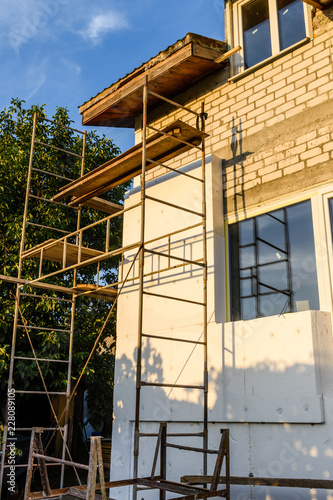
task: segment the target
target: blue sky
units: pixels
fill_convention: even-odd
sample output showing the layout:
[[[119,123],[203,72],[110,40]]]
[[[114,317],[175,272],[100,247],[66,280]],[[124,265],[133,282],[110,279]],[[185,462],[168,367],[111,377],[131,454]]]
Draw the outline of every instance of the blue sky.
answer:
[[[8,108],[11,97],[17,97],[26,101],[28,107],[34,103],[45,104],[48,117],[52,116],[57,106],[66,106],[77,128],[82,129],[78,106],[174,42],[188,32],[192,32],[218,39],[224,40],[223,0],[31,0],[0,0],[0,109]],[[134,144],[133,130],[113,129],[96,129],[113,140],[124,151]]]

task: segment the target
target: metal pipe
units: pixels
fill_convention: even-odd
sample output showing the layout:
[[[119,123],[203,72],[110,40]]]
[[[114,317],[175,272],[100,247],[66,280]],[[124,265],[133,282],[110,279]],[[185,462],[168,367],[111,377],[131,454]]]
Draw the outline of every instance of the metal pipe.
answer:
[[[68,178],[58,174],[56,174],[52,172],[47,171],[33,167],[32,170],[40,173],[44,173],[44,174],[48,175],[65,180],[69,182],[73,182],[75,179]]]
[[[202,143],[202,210],[203,216],[202,220],[203,224],[203,259],[204,263],[203,272],[203,301],[204,305],[203,310],[203,325],[204,347],[204,399],[203,418],[204,422],[203,435],[203,448],[208,449],[208,345],[207,343],[208,339],[207,330],[208,326],[207,305],[207,230],[206,223],[207,225],[206,214],[206,176],[205,153],[205,139],[203,136]],[[207,454],[204,452],[203,459],[203,466],[204,474],[207,474]],[[204,102],[201,103],[201,116],[205,116]],[[205,122],[203,118],[203,126]]]
[[[178,384],[158,383],[152,383],[141,381],[141,385],[143,386],[162,387],[181,388],[189,389],[193,389],[204,390],[205,388],[204,386],[190,385],[182,384]]]
[[[24,297],[39,298],[47,300],[50,300],[59,301],[71,303],[72,301],[72,300],[49,296],[33,294],[25,293],[26,292],[21,292],[21,297]]]
[[[147,124],[147,128],[166,136],[171,137],[177,142],[184,144],[191,147],[191,148],[195,148],[201,150],[201,147],[195,144],[181,139],[176,136],[171,134],[172,133],[165,132],[156,128],[152,126],[148,126]],[[200,143],[202,141],[201,137],[200,139]]]
[[[71,206],[67,204],[60,202],[54,201],[53,199],[49,199],[30,194],[29,197],[35,199],[45,202],[50,203],[56,205],[65,206],[63,207],[69,208],[73,210],[78,210],[78,207]]]
[[[141,185],[141,213],[140,242],[142,246],[140,251],[139,260],[139,300],[138,323],[138,340],[137,359],[136,382],[136,401],[135,418],[134,441],[134,478],[138,477],[139,440],[140,424],[140,407],[141,385],[141,375],[142,339],[143,317],[143,302],[144,280],[144,256],[145,234],[145,206],[146,194],[145,190],[146,178],[146,151],[147,129],[148,88],[148,77],[146,74],[143,90],[143,113],[142,162]],[[136,500],[137,496],[136,485],[133,485],[133,500]]]
[[[200,217],[203,217],[203,213],[202,213],[185,208],[186,207],[179,206],[175,204],[156,198],[146,195],[146,199],[170,206],[170,207],[184,211]]]
[[[63,152],[66,154],[68,154],[77,157],[82,158],[82,156],[76,153],[66,150],[57,147],[49,144],[38,141],[35,141],[35,143],[58,151]]]
[[[204,342],[203,342],[192,340],[178,338],[174,338],[170,337],[162,336],[147,334],[142,334],[143,337],[159,339],[164,340],[172,341],[189,343],[201,345],[205,345]]]
[[[51,230],[59,232],[65,234],[69,235],[71,233],[68,231],[62,230],[54,227],[48,226],[47,226],[40,224],[29,222],[28,221],[26,225],[27,225],[35,227],[39,227],[39,228]]]
[[[87,465],[82,464],[65,460],[52,457],[49,456],[36,453],[33,453],[33,457],[43,459],[46,461],[50,461],[59,464],[67,465],[86,470],[89,470],[89,466]],[[59,487],[62,488],[62,487],[63,486]]]
[[[184,110],[195,115],[196,116],[200,116],[200,113],[198,113],[176,102],[165,97],[150,90],[148,90],[148,93],[153,96],[165,101],[173,105],[174,106]]]
[[[201,182],[202,182],[202,179],[196,177],[181,171],[181,170],[173,168],[163,163],[161,163],[155,160],[147,158],[146,161],[150,163],[152,163],[167,169],[174,172],[175,173],[181,175],[183,175],[193,180],[195,180]]]
[[[86,133],[68,126],[55,121],[47,118],[40,115],[37,115],[37,117],[38,119],[52,123],[60,127],[62,127],[73,131],[82,134],[83,134]]]
[[[181,261],[188,264],[193,264],[197,265],[201,267],[204,267],[204,264],[203,264],[197,260],[191,260],[176,256],[168,254],[165,254],[165,253],[152,250],[148,249],[145,249],[145,252],[150,253],[154,255],[162,256],[163,257],[168,258],[168,262],[171,258],[171,260],[176,260]],[[203,259],[198,259],[201,260]]]
[[[181,298],[179,297],[170,296],[162,294],[158,294],[150,292],[144,291],[143,293],[146,295],[173,300],[189,303],[196,305],[205,306],[205,303]]]
[[[35,363],[36,359],[38,360],[36,361],[53,362],[64,363],[68,363],[68,360],[61,360],[45,358],[38,358],[29,357],[15,356],[15,359],[25,360],[34,361]]]

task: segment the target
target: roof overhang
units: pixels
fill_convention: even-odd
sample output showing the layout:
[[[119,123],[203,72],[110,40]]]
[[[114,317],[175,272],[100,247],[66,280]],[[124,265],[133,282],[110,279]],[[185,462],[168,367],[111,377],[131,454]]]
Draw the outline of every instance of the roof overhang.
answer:
[[[217,62],[227,50],[227,43],[194,34],[188,33],[185,37],[157,55],[86,102],[79,108],[83,125],[119,127],[134,127],[135,117],[142,113],[143,86],[147,75],[150,89],[155,92],[169,98],[181,92],[199,80],[211,73],[221,69],[221,62]],[[161,102],[156,97],[150,96],[147,109],[152,109]]]

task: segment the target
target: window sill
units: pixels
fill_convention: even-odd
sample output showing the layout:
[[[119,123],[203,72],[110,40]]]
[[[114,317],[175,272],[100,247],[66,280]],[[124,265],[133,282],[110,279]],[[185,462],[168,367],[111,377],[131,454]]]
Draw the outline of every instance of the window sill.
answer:
[[[228,81],[231,83],[237,82],[239,80],[251,74],[265,66],[282,57],[300,47],[308,43],[314,39],[307,37],[306,38],[287,48],[275,55],[270,57],[251,67],[245,70],[241,70],[241,72],[231,77]]]

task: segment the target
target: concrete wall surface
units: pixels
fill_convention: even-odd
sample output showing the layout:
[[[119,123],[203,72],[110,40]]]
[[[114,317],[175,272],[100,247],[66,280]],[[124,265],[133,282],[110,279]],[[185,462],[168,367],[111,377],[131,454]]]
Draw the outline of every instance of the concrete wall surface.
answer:
[[[230,428],[231,475],[301,478],[333,478],[333,460],[333,350],[331,312],[307,311],[246,321],[226,322],[226,264],[221,172],[221,161],[214,156],[208,158],[206,169],[208,288],[209,432],[209,447],[217,448],[221,428]],[[111,479],[126,479],[133,475],[133,438],[135,407],[136,362],[138,334],[138,279],[127,283],[119,299],[114,399],[114,426],[113,433]],[[141,391],[141,432],[157,432],[159,421],[167,421],[170,432],[196,432],[201,430],[203,421],[202,392],[194,389],[173,389],[162,387],[144,387]],[[142,350],[143,372],[142,379],[148,382],[202,385],[203,377],[203,359],[202,346],[145,337]],[[202,307],[145,295],[144,302],[143,333],[173,338],[202,340],[203,328]],[[168,258],[146,254],[144,272],[161,271],[145,279],[145,291],[201,301],[202,297],[202,272],[194,265],[162,272],[168,264]],[[145,240],[156,239],[147,247],[162,252],[168,252],[167,240],[163,235],[197,223],[199,217],[147,200]],[[201,212],[201,183],[170,173],[152,180],[147,184],[147,194]],[[330,494],[324,491],[309,494],[309,490],[233,486],[232,499],[309,498],[328,499]],[[171,237],[170,248],[171,254],[190,259],[199,259],[202,255],[202,236],[200,226]],[[202,460],[197,456],[190,458],[178,450],[168,449],[168,478],[177,481],[182,474],[202,474]],[[124,246],[140,240],[140,210],[138,206],[124,215]],[[149,475],[154,453],[155,438],[141,438],[139,475]],[[137,204],[140,198],[139,188],[133,188],[126,198],[126,207]],[[201,174],[201,165],[199,161],[181,168],[199,178]],[[126,276],[137,250],[126,253],[122,274]],[[201,447],[203,441],[199,438],[177,438],[177,442]],[[131,488],[122,488],[110,494],[119,498],[131,498]],[[140,498],[156,498],[156,492],[140,492]],[[137,261],[129,276],[136,278],[138,274]],[[209,466],[212,472],[213,464],[210,459]]]

